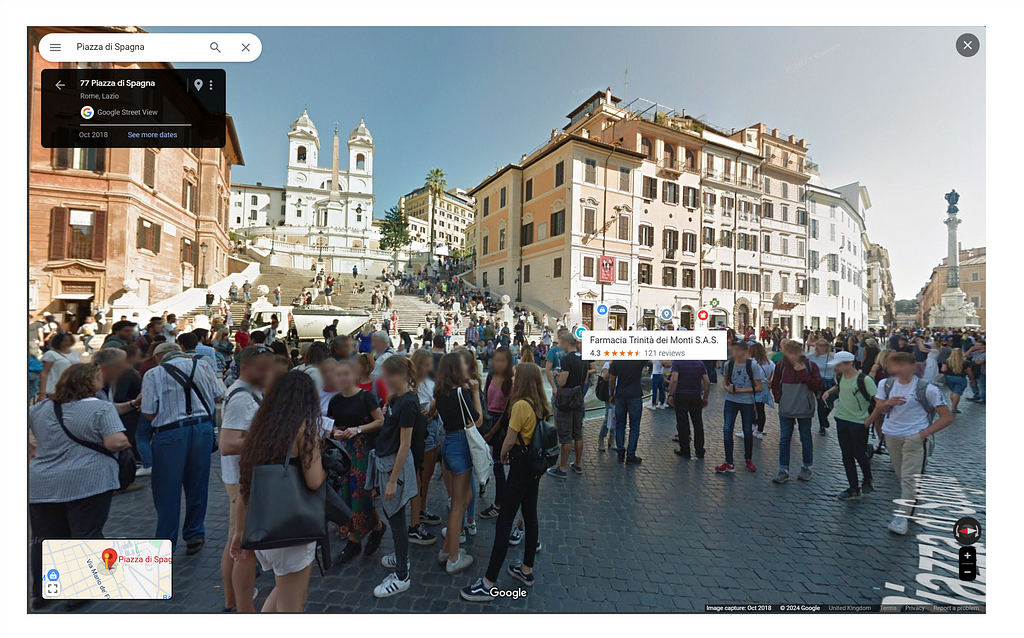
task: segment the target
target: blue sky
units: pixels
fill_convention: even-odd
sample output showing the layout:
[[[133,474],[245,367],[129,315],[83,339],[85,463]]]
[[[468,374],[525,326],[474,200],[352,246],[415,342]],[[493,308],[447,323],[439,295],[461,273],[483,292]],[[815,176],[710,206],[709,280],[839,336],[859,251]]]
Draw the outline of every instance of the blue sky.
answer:
[[[321,133],[322,149],[327,149],[335,120],[346,137],[362,116],[375,139],[375,205],[379,216],[403,194],[421,186],[430,167],[442,167],[449,185],[471,188],[496,169],[545,141],[552,129],[566,125],[565,115],[596,91],[610,85],[617,97],[641,97],[680,109],[722,128],[737,128],[758,122],[808,140],[810,157],[819,164],[825,185],[836,187],[857,180],[868,187],[874,207],[868,211],[868,237],[889,248],[897,298],[913,297],[946,251],[943,194],[955,187],[960,194],[962,246],[985,246],[985,39],[982,27],[876,28],[492,28],[434,28],[236,27],[261,37],[264,52],[256,62],[223,65],[228,71],[228,109],[234,118],[247,166],[236,168],[235,181],[279,185],[284,181],[288,124],[306,107]],[[954,51],[957,36],[970,30],[982,39],[981,53],[965,59]],[[153,32],[200,31],[224,32],[224,28],[145,28]],[[322,150],[321,164],[329,165],[329,151]]]

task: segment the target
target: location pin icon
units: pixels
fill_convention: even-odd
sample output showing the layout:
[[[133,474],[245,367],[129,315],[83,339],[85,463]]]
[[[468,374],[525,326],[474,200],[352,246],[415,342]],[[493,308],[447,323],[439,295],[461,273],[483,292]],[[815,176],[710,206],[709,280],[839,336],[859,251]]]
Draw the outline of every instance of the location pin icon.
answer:
[[[201,90],[203,86],[203,80],[201,79],[196,79],[193,83],[197,91]]]
[[[102,551],[101,557],[105,566],[109,571],[117,559],[117,553],[113,548],[109,548]]]

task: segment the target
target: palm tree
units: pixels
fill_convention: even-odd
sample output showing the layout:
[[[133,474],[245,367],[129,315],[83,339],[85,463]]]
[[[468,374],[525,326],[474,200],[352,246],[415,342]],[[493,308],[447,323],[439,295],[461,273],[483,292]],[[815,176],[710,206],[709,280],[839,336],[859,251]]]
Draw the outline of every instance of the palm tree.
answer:
[[[425,186],[428,192],[428,221],[429,234],[428,257],[428,264],[432,265],[435,234],[433,221],[434,207],[438,204],[447,188],[446,176],[443,170],[435,167],[429,170],[425,180]]]

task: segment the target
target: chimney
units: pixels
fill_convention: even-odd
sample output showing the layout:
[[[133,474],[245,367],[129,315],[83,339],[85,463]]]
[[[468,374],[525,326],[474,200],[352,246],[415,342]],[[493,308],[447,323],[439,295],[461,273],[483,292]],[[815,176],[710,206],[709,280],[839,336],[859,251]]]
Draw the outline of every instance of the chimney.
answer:
[[[806,139],[801,139],[800,141],[799,139],[799,144],[802,148],[806,148]]]
[[[608,87],[606,88],[605,99],[606,103],[611,104],[612,102],[612,94],[611,89],[612,88]]]
[[[256,183],[257,188],[258,187],[262,187],[262,183],[258,181]]]
[[[796,139],[795,135],[790,134],[788,138],[788,141],[793,144],[796,144]]]
[[[558,136],[559,130],[560,129],[554,128],[551,131],[551,139],[553,140]]]
[[[778,130],[777,128],[772,130],[772,136],[776,138],[779,138],[779,128]]]

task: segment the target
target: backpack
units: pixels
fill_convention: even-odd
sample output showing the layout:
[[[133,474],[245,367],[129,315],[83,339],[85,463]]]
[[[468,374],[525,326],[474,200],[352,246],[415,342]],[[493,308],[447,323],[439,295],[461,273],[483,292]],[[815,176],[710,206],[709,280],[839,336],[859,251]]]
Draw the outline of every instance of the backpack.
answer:
[[[598,377],[595,388],[595,395],[598,400],[606,402],[610,399],[610,385],[603,375]]]
[[[529,446],[524,443],[521,434],[517,434],[518,446],[529,461],[536,476],[541,476],[551,467],[558,462],[560,451],[556,429],[546,420],[538,419]],[[534,404],[527,399],[527,403],[534,409]]]
[[[927,395],[927,389],[930,383],[922,378],[916,378],[917,383],[915,391],[916,397],[919,403],[925,410],[927,414],[929,424],[931,424],[935,416],[935,407],[928,402]],[[893,385],[896,381],[896,377],[890,377],[884,380],[883,386],[885,390],[886,397],[890,397],[891,390]]]
[[[861,371],[856,378],[857,390],[867,401],[870,409],[873,409],[874,403],[874,399],[867,390],[865,379],[867,375]],[[841,379],[844,378],[842,374],[841,375],[836,376],[836,386],[841,388]],[[921,404],[925,404],[923,400]],[[921,400],[919,396],[919,401]]]

